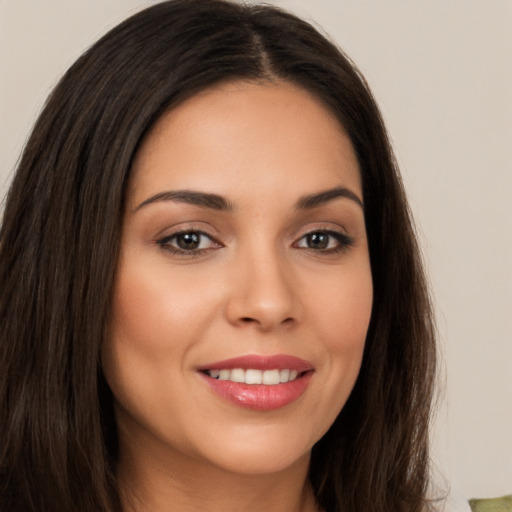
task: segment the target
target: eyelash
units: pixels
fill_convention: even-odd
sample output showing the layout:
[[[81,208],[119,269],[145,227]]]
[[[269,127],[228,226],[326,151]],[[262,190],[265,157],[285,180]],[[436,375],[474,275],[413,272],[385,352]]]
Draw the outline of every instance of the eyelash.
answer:
[[[198,257],[204,255],[213,248],[221,248],[224,246],[210,235],[204,231],[192,229],[184,229],[162,238],[155,241],[158,246],[174,255],[187,257],[186,256]],[[293,247],[305,249],[313,253],[328,254],[337,254],[345,251],[354,245],[353,238],[343,233],[331,230],[323,229],[317,229],[304,234],[300,237],[298,241],[294,242]],[[181,235],[189,235],[191,234],[198,235],[200,240],[199,245],[201,245],[201,238],[205,237],[210,240],[214,247],[210,247],[199,249],[184,249],[173,246],[171,242]],[[317,249],[310,247],[298,247],[300,242],[314,235],[325,235],[335,239],[337,243],[335,247],[323,249]]]

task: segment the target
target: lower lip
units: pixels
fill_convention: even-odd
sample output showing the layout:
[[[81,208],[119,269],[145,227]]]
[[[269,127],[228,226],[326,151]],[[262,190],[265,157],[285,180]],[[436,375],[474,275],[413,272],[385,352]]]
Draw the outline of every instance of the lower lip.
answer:
[[[300,377],[290,382],[274,385],[253,384],[237,383],[232,381],[215,379],[205,374],[201,373],[201,375],[213,391],[224,399],[233,404],[248,409],[263,411],[276,410],[292,403],[301,397],[305,391],[310,381],[313,372],[309,371]]]

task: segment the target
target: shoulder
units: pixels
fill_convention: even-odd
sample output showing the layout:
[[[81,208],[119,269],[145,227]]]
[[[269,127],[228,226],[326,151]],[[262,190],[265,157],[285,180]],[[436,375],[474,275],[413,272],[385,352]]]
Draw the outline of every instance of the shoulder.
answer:
[[[433,507],[433,512],[512,512],[512,495],[504,496],[499,498],[487,499],[472,499],[468,501],[460,497],[450,494],[447,499],[437,503]]]
[[[473,499],[469,501],[471,508],[472,512],[512,512],[512,495],[509,495],[498,498],[490,499]]]

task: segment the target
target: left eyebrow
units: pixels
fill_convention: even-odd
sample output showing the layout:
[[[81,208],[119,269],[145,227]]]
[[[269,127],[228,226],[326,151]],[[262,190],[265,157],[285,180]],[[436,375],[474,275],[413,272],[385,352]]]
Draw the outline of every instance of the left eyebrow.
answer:
[[[364,206],[362,200],[351,190],[345,187],[336,187],[331,189],[310,195],[303,196],[296,204],[295,209],[298,210],[309,210],[320,206],[332,200],[339,198],[346,198],[353,201],[357,204],[364,210]]]

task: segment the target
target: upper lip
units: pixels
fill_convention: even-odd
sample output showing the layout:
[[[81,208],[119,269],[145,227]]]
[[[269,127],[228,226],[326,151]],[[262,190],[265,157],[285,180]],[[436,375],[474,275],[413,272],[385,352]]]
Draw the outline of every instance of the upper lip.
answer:
[[[299,372],[304,372],[315,369],[313,365],[307,361],[293,356],[281,354],[267,356],[259,355],[246,355],[237,357],[215,362],[198,367],[198,371],[212,370],[233,369],[238,368],[247,369],[270,370],[276,369],[280,370],[285,369],[296,370]]]

